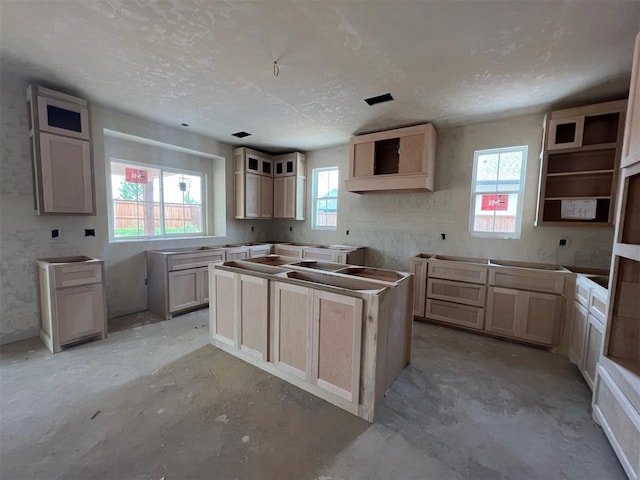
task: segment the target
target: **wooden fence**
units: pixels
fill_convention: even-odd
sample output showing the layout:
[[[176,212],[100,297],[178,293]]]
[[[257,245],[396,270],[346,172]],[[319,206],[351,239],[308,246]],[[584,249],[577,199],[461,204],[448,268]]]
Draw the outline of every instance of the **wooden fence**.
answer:
[[[202,205],[196,205],[164,203],[164,222],[166,228],[181,228],[185,225],[192,225],[201,229],[202,223]],[[138,226],[138,222],[145,219],[145,207],[150,205],[141,202],[120,200],[114,200],[115,229],[134,228]],[[160,204],[154,201],[153,208],[154,228],[160,228]]]
[[[510,216],[496,215],[494,220],[494,215],[475,215],[474,220],[474,231],[487,232],[511,232],[515,231],[516,221],[516,216]]]

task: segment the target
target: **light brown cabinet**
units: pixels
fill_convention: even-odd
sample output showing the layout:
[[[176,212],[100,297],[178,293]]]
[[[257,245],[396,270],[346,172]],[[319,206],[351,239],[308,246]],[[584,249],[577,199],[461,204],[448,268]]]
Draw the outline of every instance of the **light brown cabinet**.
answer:
[[[273,218],[273,163],[270,157],[266,154],[242,147],[234,150],[234,178],[235,218],[239,219],[260,218]]]
[[[421,254],[410,259],[410,269],[415,273],[413,316],[455,325],[492,334],[551,347],[558,347],[562,341],[565,290],[569,284],[567,279],[572,273],[561,266],[512,261],[492,260],[480,258]],[[569,308],[566,314],[571,316],[573,309]]]
[[[269,281],[263,278],[224,271],[217,269],[211,269],[209,273],[211,288],[211,339],[240,350],[245,354],[257,359],[266,361],[268,353],[269,292]]]
[[[375,409],[402,369],[409,363],[411,343],[411,284],[409,274],[347,265],[341,272],[320,272],[302,262],[295,266],[275,262],[235,261],[216,266],[210,272],[212,302],[210,312],[212,344],[309,392],[369,421],[373,420]]]
[[[313,303],[312,290],[306,287],[280,282],[274,282],[274,340],[273,363],[282,370],[308,381],[311,379],[312,329],[311,321],[313,309]]]
[[[298,152],[275,156],[255,151],[245,147],[234,149],[234,195],[235,219],[259,219],[280,218],[300,220],[304,220],[306,179],[306,160],[304,155]]]
[[[348,178],[345,183],[347,191],[359,193],[370,191],[397,190],[434,190],[436,133],[432,124],[414,126],[352,137],[350,144],[350,164]]]
[[[304,220],[305,216],[306,172],[306,159],[304,155],[298,152],[286,154],[273,157],[275,166],[275,175],[273,187],[273,217],[287,219]]]
[[[204,247],[195,249],[173,249],[169,251],[145,251],[146,259],[147,304],[148,310],[166,319],[170,319],[175,315],[192,309],[205,307],[209,304],[208,272],[208,266],[210,262],[224,262],[227,258],[227,252],[225,248]],[[239,247],[244,254],[243,259],[248,255],[248,247]]]
[[[169,312],[175,312],[200,306],[208,302],[207,287],[206,278],[208,274],[206,267],[169,272]]]
[[[584,356],[584,349],[588,320],[588,311],[586,307],[577,300],[574,304],[574,309],[571,330],[571,334],[568,354],[571,361],[580,368],[582,367]]]
[[[413,316],[425,317],[426,292],[428,271],[428,259],[434,255],[429,254],[420,254],[410,259],[409,268],[410,273],[414,274]]]
[[[34,189],[34,206],[37,214],[76,214],[95,215],[95,198],[91,140],[88,105],[85,100],[41,87],[33,84],[27,91],[27,95]]]
[[[640,132],[639,124],[640,108],[640,33],[636,38],[633,67],[624,138],[622,167],[620,171],[620,197],[617,205],[609,297],[603,346],[604,356],[600,358],[597,371],[593,405],[594,420],[601,425],[628,476],[633,479],[640,478],[640,392],[640,224]]]
[[[569,224],[574,225],[612,225],[614,218],[614,208],[617,189],[617,170],[620,162],[624,125],[624,118],[627,100],[610,102],[550,112],[545,119],[545,131],[538,199],[537,225]]]
[[[562,310],[562,296],[504,288],[490,286],[488,292],[486,329],[492,332],[550,346],[556,344],[559,335],[560,321]]]
[[[47,348],[53,353],[57,353],[67,346],[88,340],[107,337],[106,303],[103,278],[103,261],[90,257],[80,256],[38,259],[39,284],[41,319],[40,335]]]
[[[424,313],[425,318],[479,330],[484,329],[485,320],[486,282],[488,261],[483,259],[434,255],[428,261],[428,276],[426,288],[426,301]]]
[[[306,247],[302,249],[302,258],[307,259],[311,259],[325,261],[333,263],[337,263],[353,265],[365,265],[365,247],[331,246],[329,247]]]
[[[312,303],[313,309],[313,315],[311,325],[312,329],[311,378],[319,387],[356,405],[358,404],[360,373],[362,318],[362,299],[318,290],[314,290]]]

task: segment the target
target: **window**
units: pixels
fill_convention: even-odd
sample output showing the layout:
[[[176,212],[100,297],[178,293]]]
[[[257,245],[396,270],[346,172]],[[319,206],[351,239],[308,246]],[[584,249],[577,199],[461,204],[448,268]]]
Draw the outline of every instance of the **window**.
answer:
[[[338,167],[330,167],[313,169],[313,186],[312,193],[313,197],[312,208],[312,229],[321,230],[336,230],[337,226],[337,215],[338,179]]]
[[[527,151],[527,146],[520,146],[487,150],[479,150],[474,153],[470,218],[470,231],[472,235],[500,238],[520,238]]]
[[[112,201],[111,229],[110,234],[113,239],[139,239],[205,235],[204,217],[205,206],[204,201],[205,174],[200,173],[111,159],[110,164],[111,195]]]

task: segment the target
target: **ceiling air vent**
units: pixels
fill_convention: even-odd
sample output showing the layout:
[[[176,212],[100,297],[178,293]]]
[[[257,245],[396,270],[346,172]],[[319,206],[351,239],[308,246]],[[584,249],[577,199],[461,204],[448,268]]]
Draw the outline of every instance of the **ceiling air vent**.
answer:
[[[373,105],[390,101],[394,100],[391,94],[387,93],[382,95],[374,97],[371,97],[364,100],[369,106],[373,106]]]
[[[242,138],[252,135],[249,133],[244,131],[240,131],[240,132],[233,133],[232,135],[238,138]]]

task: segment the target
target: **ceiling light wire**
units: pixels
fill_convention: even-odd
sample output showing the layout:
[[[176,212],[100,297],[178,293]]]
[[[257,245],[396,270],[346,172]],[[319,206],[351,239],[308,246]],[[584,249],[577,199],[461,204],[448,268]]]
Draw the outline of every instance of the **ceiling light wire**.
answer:
[[[277,78],[279,76],[280,70],[279,65],[278,67],[277,61],[274,60],[273,65],[273,74],[274,78]]]

